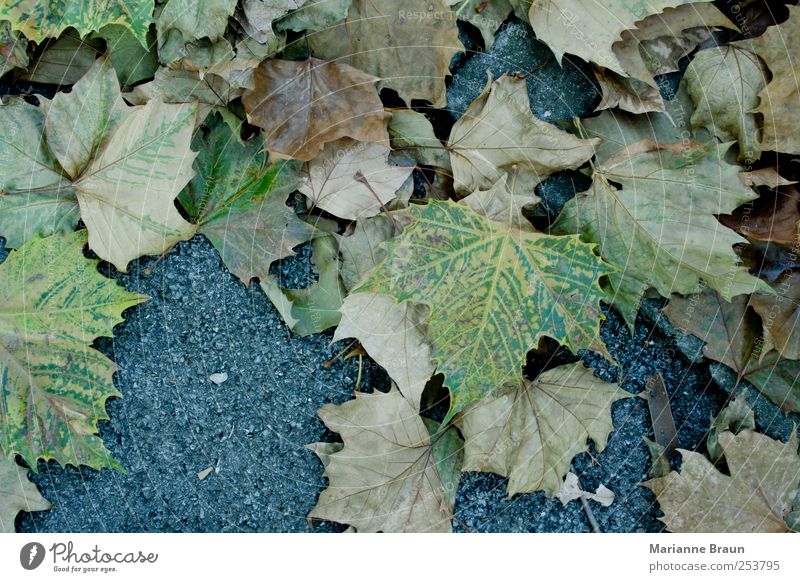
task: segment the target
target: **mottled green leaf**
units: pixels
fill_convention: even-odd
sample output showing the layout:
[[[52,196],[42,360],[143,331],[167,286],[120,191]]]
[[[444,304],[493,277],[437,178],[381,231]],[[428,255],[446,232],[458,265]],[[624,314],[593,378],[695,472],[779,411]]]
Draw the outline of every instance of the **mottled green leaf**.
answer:
[[[9,20],[14,30],[20,31],[28,38],[38,43],[49,37],[55,37],[68,27],[74,27],[82,36],[98,30],[109,24],[118,24],[128,27],[141,44],[146,47],[146,35],[151,22],[154,5],[154,0],[116,0],[112,2],[105,0],[6,0],[0,4],[0,18]]]
[[[608,276],[606,289],[609,302],[619,309],[629,326],[633,326],[641,297],[648,288],[655,288],[664,298],[676,293],[688,294],[699,291],[703,282],[722,293],[726,299],[756,290],[771,291],[765,283],[749,274],[733,250],[733,244],[746,242],[743,238],[717,221],[715,215],[727,213],[758,195],[740,180],[738,167],[726,163],[723,158],[727,145],[684,142],[668,145],[643,141],[624,148],[614,157],[596,168],[592,187],[567,203],[553,228],[554,233],[582,233],[585,240],[598,243],[601,256],[621,270]]]
[[[217,249],[228,269],[248,285],[252,277],[267,278],[270,266],[274,261],[293,255],[292,248],[314,237],[314,228],[300,219],[286,203],[288,197],[298,186],[297,163],[289,162],[267,163],[267,157],[263,150],[263,140],[259,137],[242,144],[235,139],[228,125],[215,115],[195,138],[192,146],[200,152],[194,164],[196,175],[180,195],[179,200],[192,221],[198,225],[198,232],[205,235]]]
[[[395,219],[409,223],[403,234],[386,242],[387,258],[356,291],[370,291],[389,295],[399,303],[410,301],[427,304],[432,312],[425,322],[433,348],[432,357],[451,392],[450,417],[475,401],[507,384],[520,385],[526,352],[536,347],[540,337],[549,336],[572,350],[596,346],[601,318],[599,302],[603,296],[597,280],[612,269],[593,253],[593,245],[580,242],[577,236],[556,237],[521,230],[507,224],[487,220],[469,207],[451,202],[433,202],[393,214]]]
[[[0,77],[17,68],[24,69],[28,67],[29,61],[27,51],[28,41],[21,35],[12,31],[9,21],[0,21]]]
[[[86,239],[85,230],[68,234],[34,239],[9,255],[0,266],[0,370],[2,405],[0,409],[0,446],[8,459],[19,453],[31,467],[36,467],[37,459],[53,459],[62,464],[120,468],[97,435],[97,421],[106,419],[105,400],[112,396],[121,396],[111,382],[116,366],[107,357],[90,347],[96,337],[113,335],[113,327],[122,320],[122,311],[143,301],[146,297],[125,291],[114,282],[100,275],[96,268],[98,261],[84,258],[82,252]]]
[[[28,470],[21,467],[12,459],[6,458],[5,454],[0,449],[0,533],[15,533],[15,518],[19,512],[44,511],[50,509],[51,505],[40,493],[35,485],[29,481],[27,474]]]

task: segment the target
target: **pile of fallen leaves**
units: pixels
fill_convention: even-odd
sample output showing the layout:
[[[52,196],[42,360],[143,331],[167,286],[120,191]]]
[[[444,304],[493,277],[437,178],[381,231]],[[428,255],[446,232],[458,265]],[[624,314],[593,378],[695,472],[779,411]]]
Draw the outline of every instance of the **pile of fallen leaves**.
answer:
[[[508,494],[539,491],[565,499],[609,497],[580,491],[569,465],[590,443],[602,451],[612,430],[611,405],[630,395],[580,363],[557,366],[530,380],[522,374],[527,353],[555,342],[573,352],[588,349],[614,361],[600,338],[601,302],[619,311],[632,329],[643,297],[670,298],[665,313],[676,327],[705,341],[705,356],[725,365],[787,412],[800,412],[800,283],[798,270],[800,211],[793,156],[800,155],[798,82],[792,65],[800,53],[800,8],[781,6],[774,19],[761,2],[745,2],[725,13],[711,2],[602,0],[129,0],[106,2],[8,0],[0,5],[0,76],[11,86],[59,85],[55,94],[5,96],[0,111],[0,233],[11,252],[0,267],[0,529],[13,530],[16,513],[49,507],[26,477],[40,460],[122,470],[96,433],[108,398],[122,396],[113,386],[114,364],[91,346],[96,337],[111,336],[124,310],[146,300],[101,275],[85,247],[123,273],[137,257],[167,253],[175,244],[201,233],[211,241],[228,269],[247,286],[256,280],[292,330],[305,336],[336,326],[334,340],[352,338],[344,357],[371,356],[393,380],[389,392],[355,392],[354,400],[321,408],[319,417],[343,442],[308,445],[322,460],[329,483],[309,517],[340,522],[360,531],[449,531],[461,471],[489,471],[508,477]],[[789,531],[800,522],[800,459],[795,434],[786,444],[754,431],[753,412],[737,397],[713,420],[706,455],[684,450],[680,473],[656,462],[646,485],[655,492],[671,531]],[[511,14],[528,22],[559,63],[566,53],[592,64],[602,97],[597,114],[582,120],[542,121],[531,113],[525,72],[493,78],[453,126],[440,124],[449,65],[460,52],[459,19],[485,49]],[[537,185],[553,173],[580,169],[591,178],[591,188],[574,196],[553,222],[536,221]],[[319,280],[305,289],[284,289],[269,268],[310,240]],[[661,81],[691,57],[677,92],[666,100]]]

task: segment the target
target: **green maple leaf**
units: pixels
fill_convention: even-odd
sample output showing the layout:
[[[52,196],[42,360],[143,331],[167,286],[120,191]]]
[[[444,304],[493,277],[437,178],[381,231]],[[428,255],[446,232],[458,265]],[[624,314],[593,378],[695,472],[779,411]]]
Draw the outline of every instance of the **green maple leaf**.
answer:
[[[284,161],[269,165],[262,148],[264,140],[255,138],[243,144],[238,143],[230,129],[219,116],[214,116],[208,124],[206,134],[198,133],[192,146],[200,152],[194,163],[196,175],[179,196],[180,202],[198,228],[198,232],[206,236],[218,251],[228,269],[248,285],[252,277],[259,277],[263,281],[267,279],[271,262],[293,255],[293,247],[309,240],[315,235],[315,229],[298,217],[294,211],[286,205],[287,198],[298,187],[297,162]]]
[[[641,297],[647,289],[653,288],[665,298],[672,293],[689,294],[700,290],[702,282],[719,291],[727,301],[736,295],[757,290],[771,291],[765,283],[749,274],[731,247],[746,240],[716,220],[716,215],[728,213],[758,195],[740,180],[739,167],[727,163],[722,159],[728,146],[690,142],[664,145],[645,140],[627,146],[595,169],[592,187],[568,202],[552,229],[557,234],[581,232],[585,240],[598,243],[601,257],[622,269],[609,275],[607,289],[609,302],[619,309],[629,326],[633,326]]]
[[[83,36],[96,31],[109,24],[117,24],[126,26],[143,46],[147,47],[146,35],[152,20],[154,4],[153,0],[8,0],[0,3],[0,20],[9,20],[14,31],[20,31],[29,39],[39,43],[49,37],[55,37],[68,27],[74,27]]]
[[[577,236],[559,237],[524,231],[511,225],[487,220],[470,208],[456,203],[433,201],[426,206],[414,206],[394,217],[410,223],[402,235],[388,241],[386,258],[356,291],[370,291],[389,295],[399,303],[411,301],[428,305],[431,313],[426,321],[433,359],[451,391],[451,406],[448,419],[468,405],[506,384],[520,385],[526,352],[537,346],[538,339],[548,335],[572,350],[596,347],[601,317],[599,303],[603,295],[597,280],[612,269],[593,253],[594,245],[581,242]]]
[[[13,251],[0,266],[0,386],[0,447],[9,459],[19,453],[32,468],[38,459],[55,460],[64,465],[121,468],[96,435],[98,421],[107,418],[104,405],[107,398],[122,395],[113,387],[112,376],[117,367],[105,355],[89,347],[96,337],[113,335],[112,328],[122,320],[122,311],[147,299],[143,296],[123,290],[115,282],[100,275],[96,268],[98,261],[84,258],[82,250],[86,242],[86,230],[59,236],[34,238],[17,251]]]

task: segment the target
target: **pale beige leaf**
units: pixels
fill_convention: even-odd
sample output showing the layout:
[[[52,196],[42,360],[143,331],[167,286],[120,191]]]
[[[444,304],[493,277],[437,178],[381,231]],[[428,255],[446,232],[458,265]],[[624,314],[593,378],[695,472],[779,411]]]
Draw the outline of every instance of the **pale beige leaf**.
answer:
[[[606,69],[597,68],[594,73],[601,90],[601,101],[596,108],[596,112],[613,108],[617,108],[635,114],[665,111],[665,105],[659,90],[636,79],[626,78]]]
[[[110,63],[104,58],[94,61],[89,71],[73,86],[71,93],[57,93],[49,107],[45,121],[45,128],[48,145],[63,169],[73,178],[77,176],[100,146],[102,141],[116,128],[124,112],[125,105],[121,97],[116,73]]]
[[[397,191],[411,174],[413,168],[394,167],[388,164],[389,150],[381,144],[361,142],[348,138],[342,139],[326,144],[320,155],[308,163],[300,191],[307,196],[313,205],[341,218],[353,220],[377,215],[383,206],[393,199]],[[354,177],[360,172],[366,178],[371,188]]]
[[[652,0],[648,2],[633,2],[626,0],[534,0],[529,11],[529,19],[538,39],[547,44],[553,52],[560,64],[565,53],[575,54],[585,60],[610,69],[622,75],[626,75],[625,67],[621,64],[612,49],[612,45],[621,39],[623,31],[635,28],[636,23],[651,15],[660,13],[667,8],[691,3],[691,0]]]
[[[425,308],[409,302],[398,304],[390,297],[374,293],[357,293],[347,297],[341,307],[342,319],[334,335],[334,341],[350,338],[356,338],[374,361],[384,368],[407,400],[418,410],[423,389],[436,369],[431,361],[431,349],[423,334],[422,322],[425,317]]]
[[[143,106],[131,108],[79,178],[74,183],[83,220],[89,230],[89,245],[100,257],[112,263],[122,272],[126,272],[129,261],[142,255],[159,254],[181,240],[189,239],[197,228],[183,219],[174,205],[174,199],[193,176],[192,163],[196,155],[190,148],[196,112],[196,104],[170,105],[154,100]]]
[[[6,457],[0,449],[0,533],[15,533],[15,520],[18,513],[22,511],[30,512],[47,510],[51,508],[51,504],[43,498],[37,488],[27,477],[28,470],[21,467]]]
[[[507,175],[503,175],[496,183],[487,190],[479,189],[462,199],[461,202],[471,207],[476,211],[489,219],[514,225],[522,229],[532,231],[533,229],[530,223],[522,214],[523,207],[536,205],[540,201],[539,197],[532,193],[528,194],[522,193],[516,196],[512,196],[507,185]]]
[[[428,430],[415,409],[398,391],[394,389],[388,393],[367,394],[356,392],[356,398],[341,405],[325,405],[318,414],[327,427],[341,435],[344,445],[341,451],[329,455],[325,473],[330,485],[324,490],[308,517],[335,521],[351,525],[361,532],[450,532],[452,512],[439,470]]]
[[[509,389],[497,396],[490,396],[468,408],[461,417],[460,424],[465,440],[465,458],[463,471],[490,471],[509,478],[507,490],[509,495],[544,490],[550,498],[558,491],[575,455],[588,449],[587,438],[593,439],[597,450],[602,451],[612,430],[611,407],[614,401],[630,396],[616,385],[604,382],[594,376],[592,370],[578,363],[562,366],[545,372],[534,381],[515,389]]]
[[[800,483],[800,458],[797,453],[798,445],[796,432],[786,444],[761,434],[746,430],[736,435],[726,431],[718,436],[731,476],[719,472],[701,453],[680,450],[683,460],[680,473],[674,471],[665,477],[653,479],[642,484],[655,493],[664,516],[660,518],[671,532],[747,533],[758,532],[789,532],[785,519],[789,513]]]
[[[353,289],[381,262],[386,255],[386,251],[381,244],[386,241],[394,235],[395,229],[387,215],[383,214],[374,217],[358,219],[354,227],[353,232],[346,236],[338,236],[340,253],[342,257],[342,263],[341,276],[346,288]]]
[[[313,58],[300,62],[272,59],[266,60],[256,69],[253,79],[253,88],[245,92],[242,100],[250,122],[264,129],[267,149],[289,157],[306,161],[313,159],[322,151],[324,144],[346,136],[360,141],[382,143],[388,147],[389,138],[386,126],[391,116],[384,109],[374,85],[376,78],[346,64],[328,63]]]
[[[581,489],[578,476],[571,472],[567,474],[561,489],[557,492],[556,497],[565,505],[571,501],[582,498],[586,500],[593,500],[605,507],[609,506],[613,503],[615,496],[613,492],[604,485],[600,484],[595,493],[587,492]]]
[[[453,127],[448,144],[451,149],[451,157],[456,193],[464,196],[478,189],[489,189],[504,175],[511,175],[508,182],[512,195],[529,194],[537,184],[553,172],[577,168],[591,157],[599,140],[582,140],[534,117],[530,108],[526,81],[504,75],[495,81],[490,78],[484,90],[472,103],[466,112]]]

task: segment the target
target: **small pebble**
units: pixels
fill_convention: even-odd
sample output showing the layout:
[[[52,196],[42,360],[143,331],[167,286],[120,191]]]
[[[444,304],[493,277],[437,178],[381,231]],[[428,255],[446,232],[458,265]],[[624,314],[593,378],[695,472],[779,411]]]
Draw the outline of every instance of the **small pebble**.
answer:
[[[224,372],[220,373],[216,373],[212,374],[209,378],[211,382],[212,382],[216,385],[220,385],[228,380],[228,374]]]

